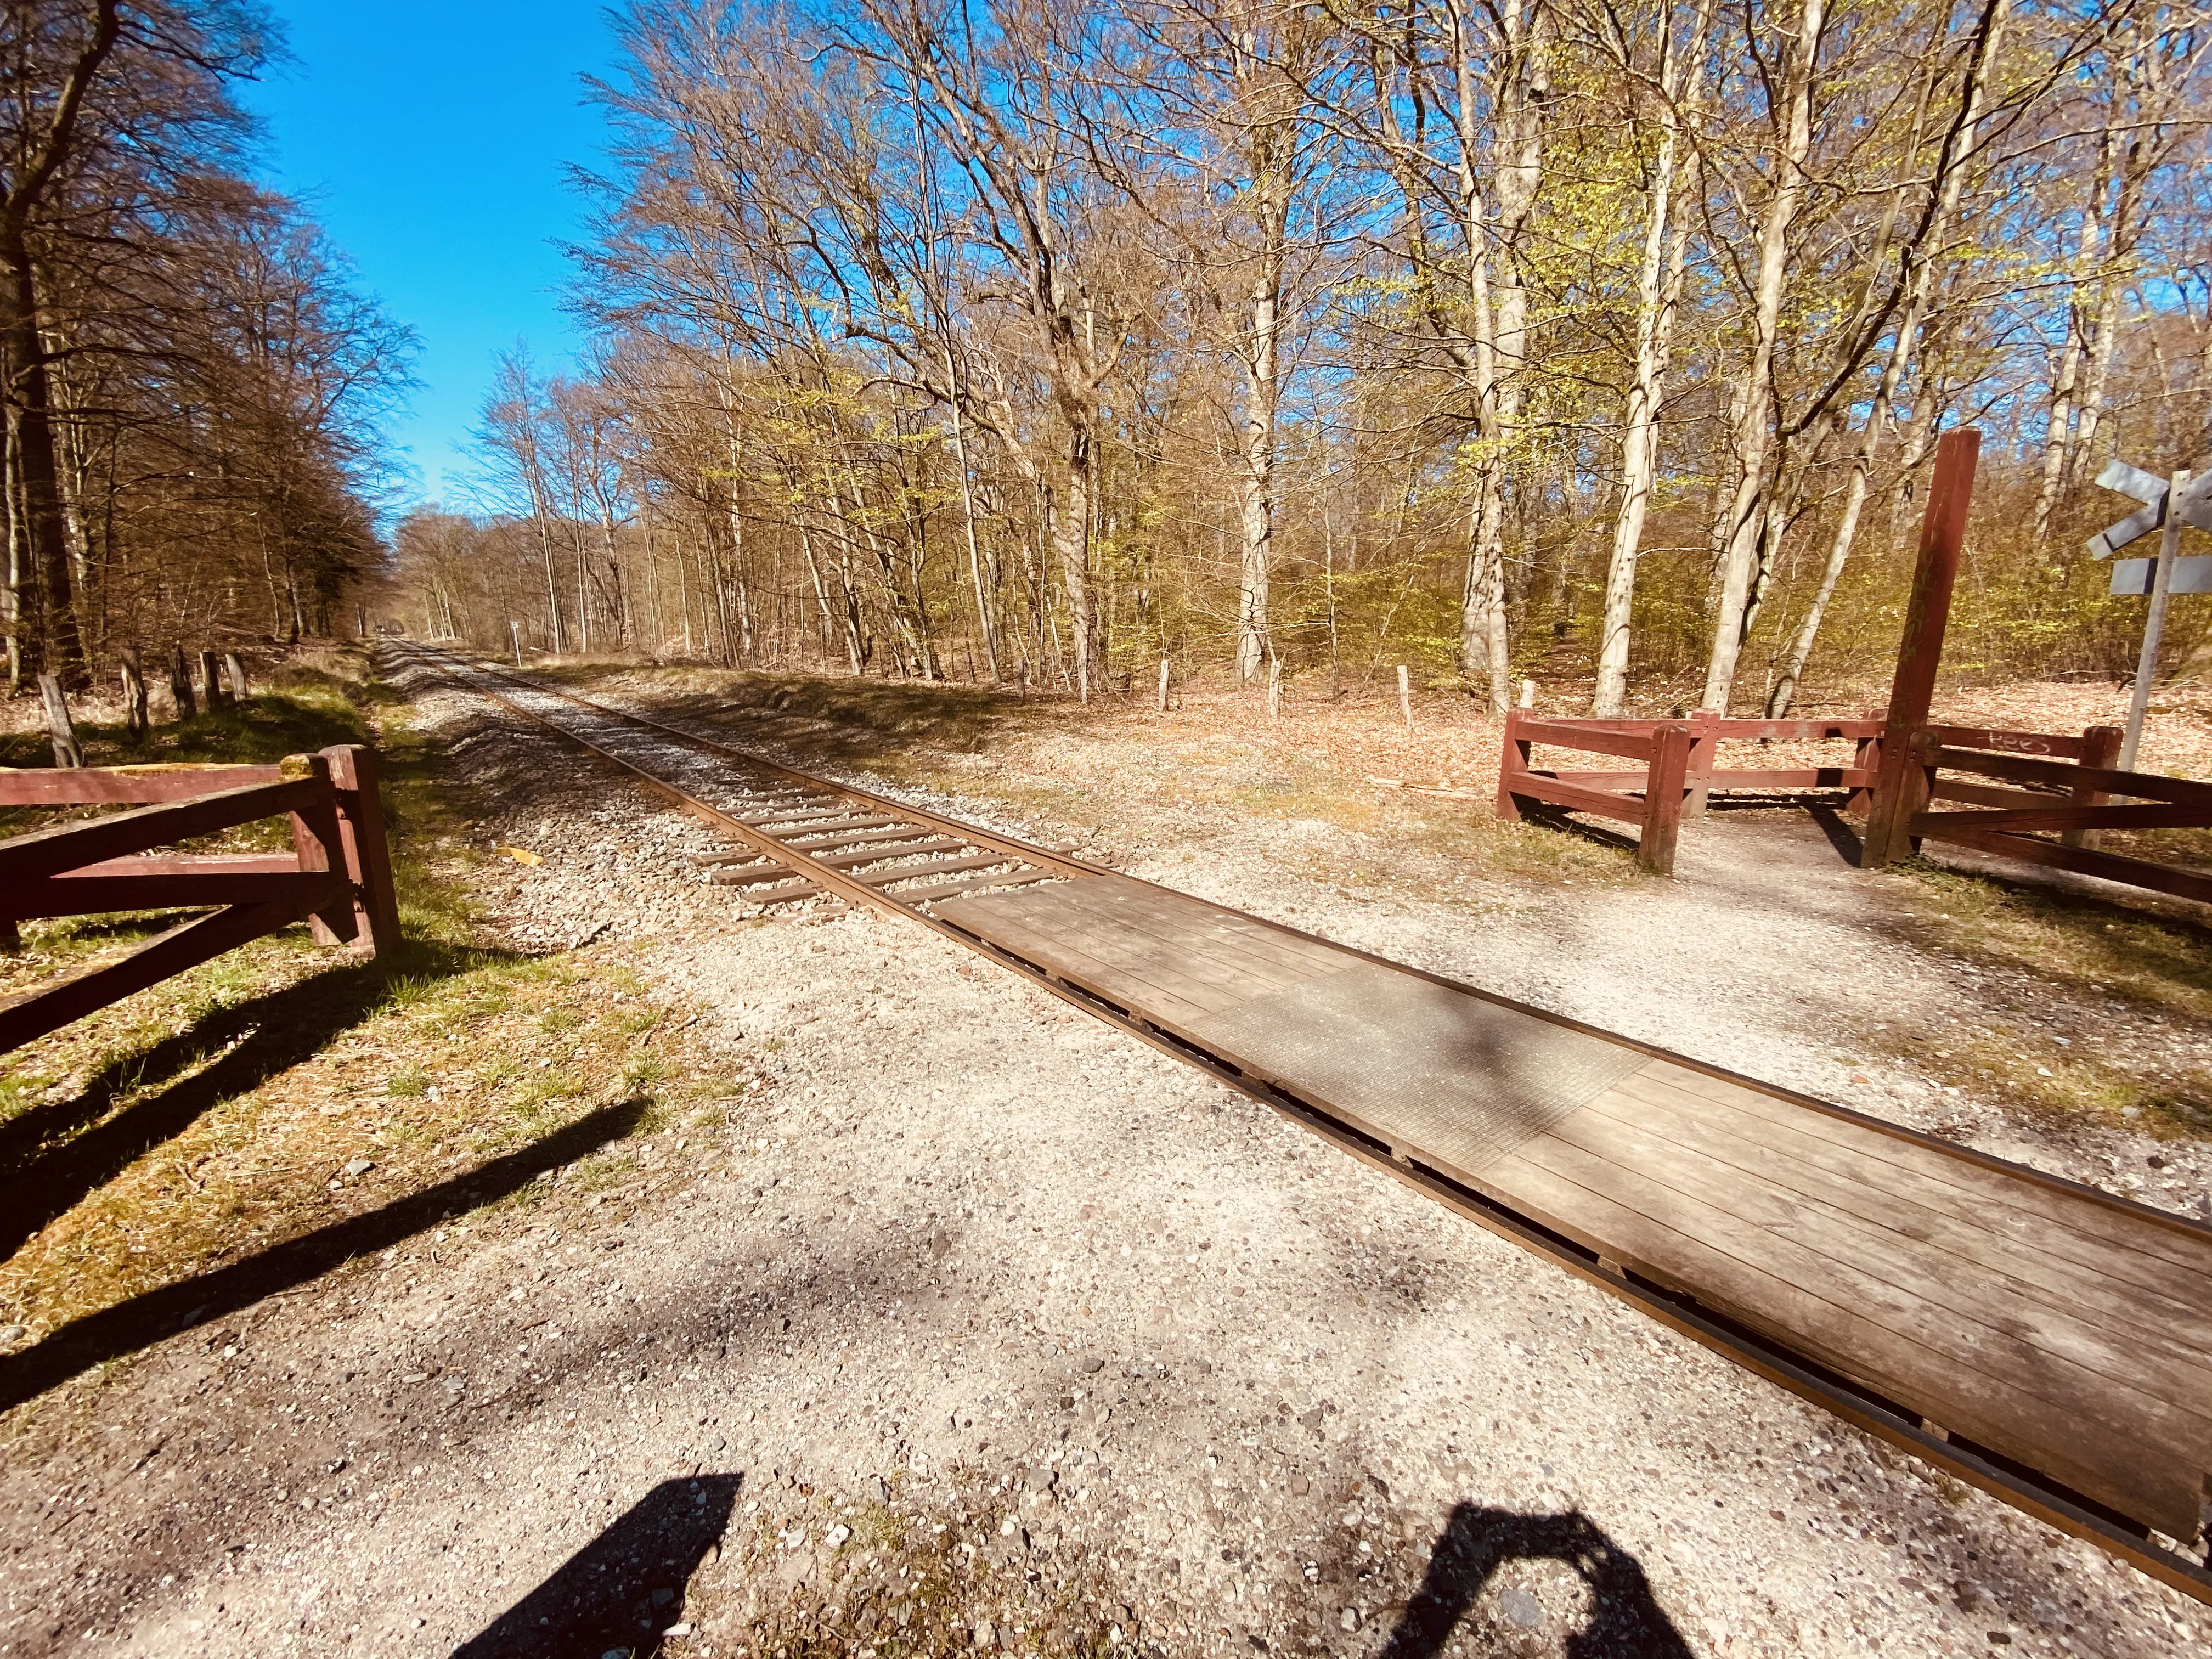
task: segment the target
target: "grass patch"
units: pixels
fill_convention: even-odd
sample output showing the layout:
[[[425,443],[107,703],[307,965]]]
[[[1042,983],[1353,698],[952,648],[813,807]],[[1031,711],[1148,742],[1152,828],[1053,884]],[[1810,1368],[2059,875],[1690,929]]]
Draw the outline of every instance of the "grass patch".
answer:
[[[2203,927],[1914,860],[1894,867],[1917,891],[1908,935],[1917,948],[2029,975],[2073,1000],[2105,1003],[2107,1012],[2131,1021],[2150,1019],[2196,1029],[2212,1018],[2212,941]],[[2053,1034],[2037,1020],[2057,1003],[2039,993],[2008,1004],[1993,1001],[1960,1011],[1969,1022],[1952,1035],[1898,1031],[1888,1047],[1965,1089],[2054,1115],[2129,1114],[2159,1135],[2212,1135],[2212,1069],[2183,1061],[2157,1073],[2106,1058],[2087,1037],[2100,1034],[2103,1022]]]
[[[439,843],[459,825],[457,793],[440,780],[435,756],[397,714],[376,720],[406,945],[381,961],[314,946],[301,927],[258,940],[0,1059],[0,1328],[22,1326],[11,1347],[264,1253],[287,1239],[410,1200],[624,1099],[642,1108],[629,1135],[653,1131],[731,1087],[726,1062],[713,1075],[653,1046],[666,1009],[635,1000],[647,987],[618,946],[600,946],[579,958],[531,959],[490,944]],[[167,757],[253,760],[368,737],[381,688],[362,682],[281,687],[241,708],[161,734]],[[26,924],[24,952],[0,961],[0,990],[23,989],[94,951],[122,946],[175,920],[142,916]],[[591,1157],[599,1182],[617,1184],[636,1166],[624,1140]],[[553,1188],[542,1178],[490,1203],[501,1209],[536,1204]],[[605,968],[628,990],[593,984]],[[357,653],[335,661],[368,672]]]

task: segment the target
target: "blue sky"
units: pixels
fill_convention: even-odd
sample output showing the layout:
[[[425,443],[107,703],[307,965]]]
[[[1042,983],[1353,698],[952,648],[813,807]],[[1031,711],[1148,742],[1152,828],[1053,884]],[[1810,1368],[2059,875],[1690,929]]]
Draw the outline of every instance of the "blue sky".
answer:
[[[576,0],[272,0],[296,61],[241,94],[269,125],[269,182],[309,200],[313,212],[356,265],[361,283],[421,336],[420,388],[396,431],[423,497],[461,504],[472,465],[467,442],[489,381],[493,355],[523,337],[544,367],[562,365],[578,341],[557,301],[568,265],[554,244],[578,234],[580,204],[566,183],[565,164],[596,162],[603,133],[598,112],[584,105],[580,74],[606,71],[615,51],[602,4]]]

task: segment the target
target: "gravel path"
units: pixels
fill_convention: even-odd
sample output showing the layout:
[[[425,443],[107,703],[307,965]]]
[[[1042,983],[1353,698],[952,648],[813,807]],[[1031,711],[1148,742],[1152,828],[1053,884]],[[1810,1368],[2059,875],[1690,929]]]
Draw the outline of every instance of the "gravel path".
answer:
[[[681,858],[707,831],[447,691],[420,686],[417,720],[448,741],[458,780],[507,793],[477,836],[544,855],[487,888],[510,934],[525,941],[622,940],[672,994],[710,1002],[720,1023],[697,1040],[750,1086],[717,1121],[655,1136],[641,1177],[613,1194],[553,1198],[513,1222],[471,1218],[331,1275],[218,1332],[191,1333],[21,1423],[0,1486],[0,1652],[774,1652],[810,1636],[824,1653],[945,1650],[1577,1654],[2198,1654],[2212,1638],[2205,1608],[1860,1435],[1337,1153],[1284,1119],[917,928],[860,914],[817,927],[748,923]],[[1212,820],[1192,862],[1157,830],[1099,832],[1133,872],[1756,1074],[1922,1124],[1971,1112],[1994,1150],[2118,1185],[2155,1175],[2117,1132],[2057,1139],[1933,1091],[1911,1071],[1851,1050],[1875,996],[1907,1017],[2035,994],[1922,953],[1887,927],[1873,884],[1796,836],[1716,822],[1686,842],[1683,878],[1460,907],[1291,873],[1382,852],[1329,825]],[[2194,1162],[2144,1195],[2185,1208],[2204,1194]],[[1068,827],[1011,823],[986,801],[924,800],[1046,839]],[[589,1615],[561,1622],[577,1585],[599,1587]]]

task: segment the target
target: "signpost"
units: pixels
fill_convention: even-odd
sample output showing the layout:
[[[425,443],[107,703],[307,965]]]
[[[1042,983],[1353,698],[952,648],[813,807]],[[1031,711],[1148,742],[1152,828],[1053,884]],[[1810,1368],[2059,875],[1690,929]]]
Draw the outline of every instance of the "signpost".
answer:
[[[2164,479],[2115,459],[2099,474],[2097,483],[2146,503],[2141,509],[2089,539],[2087,548],[2094,557],[2102,559],[2155,529],[2161,532],[2157,558],[2115,561],[2110,590],[2112,594],[2148,594],[2149,600],[2134,690],[2118,769],[2133,770],[2154,674],[2168,598],[2173,593],[2212,592],[2212,556],[2178,557],[2180,529],[2185,525],[2212,532],[2212,470],[2194,477],[2185,468]]]

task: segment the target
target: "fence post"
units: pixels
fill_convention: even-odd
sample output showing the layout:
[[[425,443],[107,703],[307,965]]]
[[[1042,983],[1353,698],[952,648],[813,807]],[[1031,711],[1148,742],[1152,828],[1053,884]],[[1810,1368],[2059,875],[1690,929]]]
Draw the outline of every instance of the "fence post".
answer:
[[[210,712],[216,712],[226,705],[217,655],[212,650],[204,650],[198,653],[201,680],[206,706]]]
[[[2080,763],[2086,767],[2116,770],[2125,738],[2124,728],[2102,726],[2087,727],[2082,732],[2082,752]],[[2087,808],[2110,805],[2113,799],[2110,793],[2079,784],[2070,793],[2071,804]],[[2061,833],[2060,844],[2074,848],[2094,848],[2099,841],[2099,832],[2093,829],[2079,829]]]
[[[75,732],[64,689],[58,675],[47,672],[38,676],[56,767],[70,769],[82,768],[85,765],[82,747]]]
[[[1717,726],[1723,716],[1722,711],[1707,708],[1693,709],[1689,718],[1692,736],[1687,774],[1688,796],[1683,810],[1692,818],[1702,818],[1707,811],[1711,790],[1711,778],[1717,755]]]
[[[1653,872],[1671,877],[1683,811],[1693,732],[1686,724],[1662,723],[1654,729],[1652,755],[1648,767],[1644,793],[1645,811],[1638,848],[1638,863]]]
[[[1398,691],[1403,720],[1407,728],[1411,729],[1413,724],[1410,692],[1409,668],[1405,665],[1399,665],[1396,671]]]
[[[1859,738],[1855,749],[1852,769],[1879,772],[1882,746],[1881,736]],[[1871,785],[1861,785],[1850,791],[1844,808],[1846,813],[1856,815],[1870,812],[1873,793]],[[1885,706],[1868,709],[1865,719],[1874,721],[1885,721],[1887,711]]]
[[[1495,809],[1499,818],[1516,822],[1522,816],[1512,786],[1516,777],[1528,770],[1531,757],[1531,745],[1519,739],[1518,730],[1528,712],[1517,708],[1508,709],[1504,720],[1498,784]]]
[[[519,669],[524,666],[523,650],[520,635],[519,622],[510,620],[510,638],[515,665]]]
[[[1879,768],[1861,858],[1862,867],[1880,868],[1909,852],[1908,824],[1917,807],[1911,786],[1917,763],[1911,750],[1912,732],[1928,720],[1972,495],[1981,434],[1975,428],[1956,428],[1941,436],[1922,529],[1918,558],[1888,707]]]
[[[179,720],[193,718],[198,711],[189,668],[181,642],[173,643],[169,668],[169,684],[176,716]]]
[[[1279,720],[1281,710],[1281,663],[1279,658],[1271,656],[1270,662],[1267,698],[1269,717]]]
[[[308,775],[331,787],[322,804],[289,815],[297,866],[303,872],[330,871],[343,862],[350,878],[352,860],[346,855],[338,803],[329,757],[322,752],[296,757],[307,763]],[[308,917],[312,938],[319,945],[334,945],[360,936],[358,905],[349,901]]]
[[[389,848],[380,802],[377,757],[374,749],[362,745],[338,745],[323,750],[337,794],[340,836],[349,878],[356,884],[359,908],[374,955],[383,955],[398,948],[401,937]]]
[[[246,670],[240,655],[236,653],[225,653],[223,659],[228,680],[230,694],[234,701],[243,702],[249,694]]]
[[[1157,711],[1163,714],[1168,711],[1170,672],[1170,661],[1169,657],[1164,654],[1159,665],[1157,699]]]

